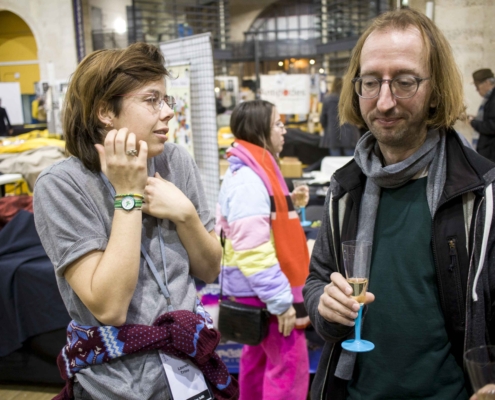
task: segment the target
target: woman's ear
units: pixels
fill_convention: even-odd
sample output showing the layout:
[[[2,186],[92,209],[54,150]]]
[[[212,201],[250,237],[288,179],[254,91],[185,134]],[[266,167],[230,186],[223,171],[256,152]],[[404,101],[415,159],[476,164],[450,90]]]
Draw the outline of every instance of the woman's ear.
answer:
[[[115,114],[106,107],[102,105],[102,106],[99,107],[97,116],[100,121],[105,127],[106,128],[113,128],[113,120],[115,116]]]

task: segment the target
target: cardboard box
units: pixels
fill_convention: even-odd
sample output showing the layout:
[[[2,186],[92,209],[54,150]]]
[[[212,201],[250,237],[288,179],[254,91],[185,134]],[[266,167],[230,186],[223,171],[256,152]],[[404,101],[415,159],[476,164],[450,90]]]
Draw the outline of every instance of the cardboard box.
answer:
[[[287,178],[297,178],[302,177],[302,163],[295,157],[285,157],[280,159],[280,165],[281,171],[283,176]]]

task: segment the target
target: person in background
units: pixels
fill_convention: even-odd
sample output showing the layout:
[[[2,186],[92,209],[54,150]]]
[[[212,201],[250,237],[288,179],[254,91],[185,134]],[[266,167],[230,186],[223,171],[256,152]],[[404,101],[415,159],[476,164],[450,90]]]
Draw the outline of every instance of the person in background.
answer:
[[[256,85],[253,80],[242,80],[240,90],[239,97],[240,95],[240,101],[251,101],[255,99],[256,97]]]
[[[468,117],[471,125],[479,134],[477,149],[478,153],[494,162],[495,160],[495,79],[493,72],[489,69],[481,69],[473,72],[473,80],[478,92],[483,99],[479,108],[477,115]]]
[[[495,164],[468,147],[452,126],[464,112],[462,82],[450,45],[442,33],[426,15],[410,9],[401,9],[380,14],[357,41],[344,79],[339,108],[341,121],[369,127],[370,131],[361,138],[352,161],[334,173],[326,200],[325,214],[312,254],[310,273],[304,289],[305,303],[315,330],[326,340],[311,391],[312,399],[352,400],[411,399],[431,399],[467,400],[472,391],[463,367],[463,354],[468,348],[495,343],[495,283],[493,203],[495,174]],[[361,337],[375,343],[375,349],[366,353],[351,353],[342,349],[341,341],[353,337],[359,303],[351,297],[352,290],[343,273],[342,242],[355,239],[372,241],[371,269]]]
[[[217,97],[215,98],[216,102],[216,114],[222,114],[227,110],[222,104],[222,99],[219,97]]]
[[[360,136],[358,128],[346,122],[340,127],[338,109],[338,104],[342,87],[342,77],[335,77],[332,83],[330,94],[323,99],[322,110],[320,117],[320,123],[324,130],[324,134],[321,138],[319,147],[324,148],[328,148],[330,156],[353,156],[355,146]]]
[[[309,322],[303,303],[302,288],[308,273],[309,258],[305,235],[291,199],[297,193],[309,196],[307,187],[303,187],[290,194],[276,161],[277,155],[283,149],[285,129],[275,105],[263,100],[241,102],[234,110],[229,124],[235,137],[232,147],[227,151],[229,166],[221,186],[217,208],[216,231],[218,236],[225,235],[224,259],[220,279],[224,295],[235,297],[235,301],[260,307],[266,307],[271,314],[268,336],[257,346],[244,345],[240,361],[239,379],[241,400],[287,399],[300,400],[306,399],[309,381],[309,363],[304,328]]]
[[[14,131],[11,124],[5,108],[1,107],[2,101],[0,98],[0,136],[8,136],[12,135]]]
[[[183,147],[167,142],[168,123],[173,116],[174,98],[167,95],[165,79],[168,74],[163,56],[155,46],[137,42],[125,49],[101,50],[91,53],[79,64],[70,81],[64,104],[63,127],[67,149],[71,157],[44,170],[37,180],[34,191],[34,212],[36,227],[43,245],[55,268],[57,282],[64,302],[73,320],[68,327],[69,340],[58,360],[61,374],[70,379],[64,393],[77,399],[170,399],[162,354],[191,354],[187,358],[197,365],[197,358],[211,370],[200,369],[211,384],[214,393],[223,399],[237,399],[238,386],[220,359],[213,351],[220,338],[198,304],[193,276],[207,282],[214,282],[220,270],[221,249],[214,232],[214,220],[209,210],[197,166]],[[108,349],[107,341],[116,345]]]

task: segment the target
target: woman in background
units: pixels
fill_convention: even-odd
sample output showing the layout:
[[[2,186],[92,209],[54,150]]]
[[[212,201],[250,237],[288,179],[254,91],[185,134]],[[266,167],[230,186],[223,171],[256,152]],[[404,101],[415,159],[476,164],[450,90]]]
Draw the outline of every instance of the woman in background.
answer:
[[[228,151],[229,168],[222,183],[217,210],[216,233],[225,235],[225,253],[220,280],[224,295],[233,296],[238,302],[267,308],[271,316],[268,336],[257,346],[244,345],[241,357],[239,377],[241,400],[291,399],[306,400],[309,378],[309,361],[304,330],[293,327],[306,327],[308,318],[303,305],[302,288],[308,273],[309,258],[306,239],[286,185],[276,161],[276,157],[283,147],[286,130],[274,105],[266,101],[255,100],[241,103],[233,110],[230,126],[236,140]],[[307,187],[297,189],[309,196]]]
[[[336,76],[332,83],[330,94],[324,98],[320,118],[321,125],[324,130],[324,134],[321,138],[319,147],[324,148],[329,148],[329,156],[353,156],[355,147],[360,137],[360,133],[358,128],[348,123],[341,126],[339,121],[338,106],[340,95],[342,88],[342,78]]]
[[[208,353],[218,367],[214,372],[224,377],[216,382],[209,380],[219,398],[237,398],[236,382],[231,380],[219,358],[213,352],[216,333],[205,328],[197,333],[197,324],[202,324],[193,276],[208,282],[213,282],[219,273],[221,250],[213,230],[214,222],[207,205],[198,169],[185,149],[167,142],[168,123],[173,116],[174,99],[166,94],[164,58],[156,47],[137,42],[125,49],[96,51],[87,56],[78,66],[70,81],[64,104],[63,125],[67,149],[71,157],[44,170],[35,186],[34,205],[36,226],[43,245],[55,268],[57,281],[64,302],[73,320],[68,328],[69,340],[59,361],[62,375],[66,374],[69,382],[65,399],[72,395],[77,399],[170,399],[161,354],[162,349],[177,350],[177,346],[168,343],[173,336],[172,326],[186,345],[196,344],[195,334],[201,342],[207,334]],[[187,324],[192,321],[193,332],[188,331]],[[100,344],[95,342],[98,335],[102,335]]]

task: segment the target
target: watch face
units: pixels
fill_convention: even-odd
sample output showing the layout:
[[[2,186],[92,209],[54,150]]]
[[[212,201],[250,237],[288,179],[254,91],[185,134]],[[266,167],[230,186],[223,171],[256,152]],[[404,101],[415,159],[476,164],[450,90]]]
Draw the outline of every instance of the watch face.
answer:
[[[129,196],[127,196],[122,199],[121,203],[124,210],[130,210],[134,208],[135,204],[135,200],[133,197]]]

